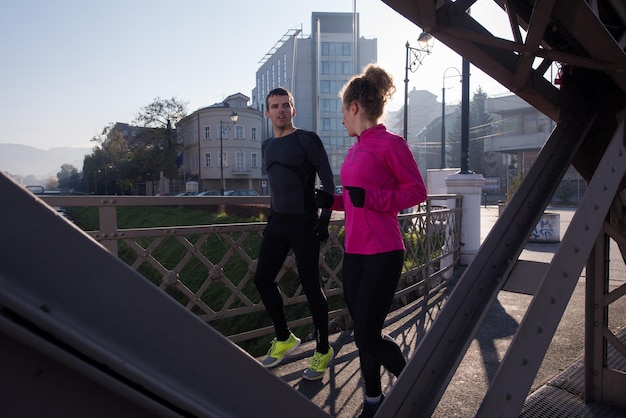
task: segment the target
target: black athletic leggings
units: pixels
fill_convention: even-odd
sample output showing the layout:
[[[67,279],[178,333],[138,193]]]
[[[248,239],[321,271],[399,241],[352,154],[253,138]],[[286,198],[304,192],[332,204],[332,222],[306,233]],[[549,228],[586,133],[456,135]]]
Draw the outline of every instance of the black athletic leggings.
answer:
[[[320,242],[313,238],[313,229],[317,221],[317,214],[297,215],[283,215],[273,213],[264,232],[254,282],[259,292],[266,309],[273,323],[278,340],[285,340],[289,335],[289,330],[284,314],[282,297],[275,279],[281,268],[290,249],[294,250],[301,285],[306,296],[317,333],[317,350],[325,354],[328,349],[328,303],[325,295],[321,287],[319,268],[319,258]]]
[[[344,254],[343,271],[343,286],[345,301],[354,323],[354,332],[355,342],[358,347],[362,374],[365,382],[366,395],[372,397],[382,394],[381,383],[381,364],[397,377],[406,365],[406,361],[398,345],[391,341],[382,339],[381,334],[385,319],[389,311],[402,270],[404,255],[404,251],[400,250],[371,255]]]

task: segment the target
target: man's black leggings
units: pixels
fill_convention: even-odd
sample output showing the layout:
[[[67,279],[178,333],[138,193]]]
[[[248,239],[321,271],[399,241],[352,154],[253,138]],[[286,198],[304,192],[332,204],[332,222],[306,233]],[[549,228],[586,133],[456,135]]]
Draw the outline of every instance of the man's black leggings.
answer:
[[[313,229],[317,220],[316,214],[298,215],[283,215],[273,213],[264,232],[254,281],[267,311],[273,323],[278,340],[285,340],[290,335],[283,309],[283,301],[277,284],[275,280],[290,250],[293,249],[296,259],[299,278],[304,292],[307,298],[312,317],[318,334],[318,343],[317,350],[322,353],[326,353],[328,349],[328,303],[325,295],[321,287],[319,268],[319,258],[320,242],[313,238]]]
[[[354,332],[355,342],[358,347],[362,374],[364,379],[367,396],[374,397],[381,394],[381,364],[397,377],[406,365],[406,361],[398,345],[381,337],[383,325],[392,303],[394,294],[401,274],[404,256],[404,251],[400,250],[371,255],[344,254],[343,273],[343,286],[345,301],[354,323]]]

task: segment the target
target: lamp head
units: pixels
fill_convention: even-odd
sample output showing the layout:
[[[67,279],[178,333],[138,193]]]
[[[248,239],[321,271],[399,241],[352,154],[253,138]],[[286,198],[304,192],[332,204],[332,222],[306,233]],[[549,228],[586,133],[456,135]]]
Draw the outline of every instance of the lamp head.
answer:
[[[238,115],[236,111],[233,111],[230,116],[230,118],[231,122],[236,123],[238,119]]]
[[[433,48],[434,43],[434,39],[430,33],[424,31],[419,35],[418,39],[418,43],[420,47],[421,50],[427,53],[430,53],[432,46]]]

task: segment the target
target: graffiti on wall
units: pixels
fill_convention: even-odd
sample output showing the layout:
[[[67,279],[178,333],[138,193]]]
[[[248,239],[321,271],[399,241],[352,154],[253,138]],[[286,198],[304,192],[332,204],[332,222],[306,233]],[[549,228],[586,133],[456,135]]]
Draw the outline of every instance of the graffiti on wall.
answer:
[[[548,214],[544,214],[540,219],[531,234],[530,239],[531,241],[540,242],[555,242],[560,241],[560,230],[559,226],[560,218],[558,215]]]

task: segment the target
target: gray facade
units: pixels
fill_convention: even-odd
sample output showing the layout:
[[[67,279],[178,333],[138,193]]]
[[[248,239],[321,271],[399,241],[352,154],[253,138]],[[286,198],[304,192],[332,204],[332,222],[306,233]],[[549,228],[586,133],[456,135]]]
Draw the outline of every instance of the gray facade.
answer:
[[[211,190],[220,190],[223,176],[224,190],[239,189],[255,189],[258,193],[263,193],[262,173],[261,169],[262,115],[257,109],[248,106],[249,98],[238,92],[228,97],[222,102],[197,110],[180,121],[176,125],[178,140],[184,145],[184,162],[181,168],[186,179],[198,182],[198,191]],[[232,123],[230,117],[234,110],[238,116],[237,121]],[[223,151],[223,168],[220,163],[220,150]]]
[[[268,92],[279,86],[290,89],[294,95],[296,111],[295,125],[300,128],[315,131],[321,138],[327,151],[334,172],[337,177],[347,151],[353,142],[347,135],[342,123],[341,102],[338,94],[347,81],[353,76],[360,73],[365,64],[377,61],[377,39],[359,38],[358,13],[355,20],[353,13],[331,13],[313,12],[311,19],[312,34],[307,37],[301,36],[301,29],[292,29],[287,32],[261,61],[261,65],[256,74],[256,86],[253,92],[253,106],[265,113],[265,98]],[[272,136],[270,123],[265,119],[264,126],[265,138]],[[352,29],[356,25],[356,34]]]

